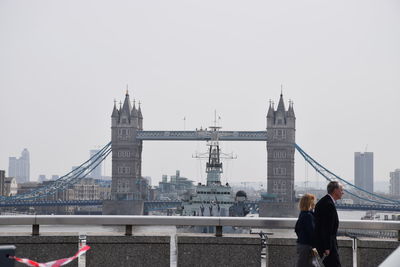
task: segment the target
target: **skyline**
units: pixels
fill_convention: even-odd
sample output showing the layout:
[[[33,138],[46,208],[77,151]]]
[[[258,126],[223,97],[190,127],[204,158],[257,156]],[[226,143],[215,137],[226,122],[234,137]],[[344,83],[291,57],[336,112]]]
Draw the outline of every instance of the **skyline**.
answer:
[[[308,153],[329,169],[347,180],[354,181],[354,152],[374,152],[374,176],[376,181],[389,181],[389,173],[400,167],[398,152],[400,145],[400,125],[398,117],[398,100],[400,96],[400,3],[391,0],[379,4],[371,0],[350,2],[346,1],[316,1],[268,3],[257,1],[243,5],[238,1],[196,2],[187,3],[180,1],[146,3],[114,2],[43,1],[35,3],[27,1],[1,1],[0,6],[0,33],[3,39],[0,43],[0,120],[2,124],[0,135],[0,169],[8,170],[8,156],[18,156],[25,147],[31,152],[31,179],[36,180],[39,174],[63,174],[89,158],[89,150],[105,145],[110,140],[111,115],[114,99],[123,101],[127,83],[132,100],[141,101],[145,130],[191,130],[212,125],[215,109],[221,118],[222,130],[265,130],[269,99],[277,104],[282,84],[285,106],[292,99],[297,120],[296,142]],[[201,168],[192,155],[206,150],[205,142],[168,142],[146,141],[143,146],[143,176],[151,176],[154,184],[160,182],[162,174],[172,175],[178,168],[182,175],[198,182],[205,182],[205,161]],[[234,152],[239,158],[225,163],[223,178],[231,182],[267,180],[266,144],[261,142],[221,142],[221,148],[224,153]],[[295,182],[307,174],[311,182],[315,174],[296,153]],[[111,165],[107,162],[106,171],[110,171]]]

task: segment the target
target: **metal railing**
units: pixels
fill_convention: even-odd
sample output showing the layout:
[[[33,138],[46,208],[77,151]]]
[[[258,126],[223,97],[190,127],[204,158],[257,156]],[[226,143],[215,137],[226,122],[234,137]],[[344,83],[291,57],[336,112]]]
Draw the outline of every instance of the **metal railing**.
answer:
[[[293,229],[298,218],[284,218],[260,217],[256,218],[252,217],[205,217],[183,216],[142,216],[120,215],[29,215],[25,216],[0,216],[0,225],[32,225],[32,235],[39,235],[39,229],[40,225],[88,225],[111,226],[120,225],[125,227],[125,235],[132,235],[132,226],[211,226],[215,227],[216,236],[222,236],[222,230],[224,226],[247,227],[273,229]],[[352,229],[375,230],[392,230],[397,231],[400,235],[400,221],[377,221],[355,220],[341,220],[339,226],[339,230]]]

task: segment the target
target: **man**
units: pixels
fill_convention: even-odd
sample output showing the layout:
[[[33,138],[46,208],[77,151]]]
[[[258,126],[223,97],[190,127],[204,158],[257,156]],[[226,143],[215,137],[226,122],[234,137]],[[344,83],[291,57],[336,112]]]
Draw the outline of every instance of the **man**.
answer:
[[[341,265],[338,252],[337,241],[337,230],[339,225],[339,221],[338,216],[335,205],[335,201],[341,199],[343,195],[343,186],[336,181],[330,181],[327,187],[327,195],[320,199],[316,205],[315,210],[315,239],[316,247],[321,257],[326,256],[323,262],[326,267],[340,267]]]

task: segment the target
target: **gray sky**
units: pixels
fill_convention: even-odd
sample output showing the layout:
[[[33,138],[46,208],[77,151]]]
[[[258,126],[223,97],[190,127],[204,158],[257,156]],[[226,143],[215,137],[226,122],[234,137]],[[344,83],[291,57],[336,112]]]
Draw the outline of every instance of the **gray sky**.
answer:
[[[293,99],[297,122],[297,143],[308,153],[337,174],[353,181],[354,151],[373,151],[375,159],[375,180],[389,180],[389,172],[400,167],[399,149],[400,145],[399,103],[400,97],[400,4],[399,0],[327,1],[322,0],[252,1],[156,1],[34,1],[0,0],[0,169],[8,170],[8,156],[19,156],[25,146],[31,153],[31,179],[36,180],[39,174],[63,174],[89,157],[89,150],[105,144],[110,140],[110,119],[114,99],[123,100],[127,83],[131,97],[141,101],[145,130],[179,130],[184,128],[183,118],[186,117],[186,129],[208,127],[212,122],[215,109],[221,117],[222,130],[263,130],[266,126],[266,115],[269,98],[277,103],[283,83],[285,100]],[[142,173],[158,182],[163,174],[172,174],[179,168],[183,176],[204,182],[204,163],[192,158],[192,154],[207,150],[204,142],[148,142],[144,143]],[[266,180],[266,144],[261,142],[222,142],[223,152],[234,152],[239,158],[225,163],[225,179],[232,183]],[[306,174],[311,181],[316,179],[315,174],[296,154],[296,180],[301,181]],[[111,166],[108,162],[106,169],[109,174]]]

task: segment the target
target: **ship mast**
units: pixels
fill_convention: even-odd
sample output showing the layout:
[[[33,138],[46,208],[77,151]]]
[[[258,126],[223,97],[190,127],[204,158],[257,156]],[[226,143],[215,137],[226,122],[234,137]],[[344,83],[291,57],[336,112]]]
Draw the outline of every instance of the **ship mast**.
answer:
[[[207,182],[207,186],[216,185],[221,185],[221,175],[223,172],[223,165],[221,161],[221,154],[224,154],[224,158],[229,159],[235,159],[234,155],[228,155],[221,152],[219,144],[219,137],[220,133],[219,131],[222,127],[218,126],[217,115],[215,110],[214,115],[214,125],[209,127],[210,140],[206,142],[209,147],[208,152],[208,161],[206,164]],[[205,158],[205,154],[194,156],[197,158]]]

